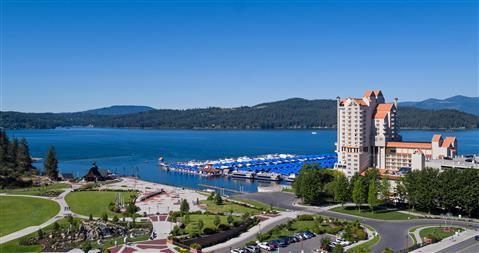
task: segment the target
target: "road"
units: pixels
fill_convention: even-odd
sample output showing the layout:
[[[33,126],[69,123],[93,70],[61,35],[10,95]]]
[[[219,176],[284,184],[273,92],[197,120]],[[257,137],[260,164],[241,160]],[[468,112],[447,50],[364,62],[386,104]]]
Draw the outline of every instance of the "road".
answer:
[[[373,252],[379,252],[385,248],[388,247],[396,251],[406,248],[414,243],[408,235],[408,231],[411,227],[423,225],[446,224],[444,223],[456,225],[467,226],[473,229],[479,229],[479,224],[475,223],[472,224],[460,221],[456,221],[436,219],[419,219],[391,221],[362,218],[354,216],[325,210],[318,208],[311,208],[292,205],[296,200],[294,194],[282,192],[275,192],[271,193],[249,193],[236,196],[240,198],[258,201],[273,205],[278,207],[292,210],[312,212],[331,217],[348,220],[358,220],[362,223],[373,227],[381,236],[381,240],[373,248]]]
[[[475,240],[473,237],[464,241],[453,245],[447,248],[437,252],[438,253],[448,253],[452,252],[459,253],[475,253],[479,252],[479,241]]]

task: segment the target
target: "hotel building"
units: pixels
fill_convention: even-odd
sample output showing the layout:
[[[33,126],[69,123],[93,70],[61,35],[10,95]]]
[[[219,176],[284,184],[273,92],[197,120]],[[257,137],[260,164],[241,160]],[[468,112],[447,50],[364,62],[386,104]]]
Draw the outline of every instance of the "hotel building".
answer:
[[[441,135],[434,135],[431,142],[403,142],[399,130],[399,121],[396,97],[393,103],[386,103],[381,90],[365,91],[363,98],[337,98],[337,135],[336,152],[338,156],[338,162],[335,167],[349,177],[370,167],[375,167],[381,170],[393,172],[398,171],[403,168],[418,169],[424,168],[426,160],[433,159],[453,158],[457,153],[457,142],[455,137],[448,137],[443,139]]]

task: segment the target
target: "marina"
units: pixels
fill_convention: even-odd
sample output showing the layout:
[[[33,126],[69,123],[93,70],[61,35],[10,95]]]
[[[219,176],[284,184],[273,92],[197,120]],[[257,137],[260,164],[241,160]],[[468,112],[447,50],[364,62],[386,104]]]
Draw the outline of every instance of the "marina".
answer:
[[[162,169],[169,171],[194,174],[202,176],[225,176],[229,177],[253,180],[270,181],[278,182],[281,181],[292,182],[304,165],[310,165],[315,164],[320,168],[333,168],[337,160],[337,154],[307,155],[279,154],[269,154],[250,158],[246,156],[235,158],[231,158],[215,160],[181,162],[169,163],[164,162],[163,157],[159,158],[159,163]]]

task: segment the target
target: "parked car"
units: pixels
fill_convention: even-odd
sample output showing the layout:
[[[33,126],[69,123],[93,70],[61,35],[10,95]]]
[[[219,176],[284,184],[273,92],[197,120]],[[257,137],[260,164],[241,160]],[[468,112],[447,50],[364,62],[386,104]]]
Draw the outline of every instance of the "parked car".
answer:
[[[476,241],[479,241],[479,235],[477,235],[474,237]]]
[[[229,252],[232,253],[247,253],[249,252],[245,249],[239,248],[235,249],[233,249]]]
[[[271,242],[262,242],[257,245],[262,249],[268,250],[270,251],[278,248],[278,245]]]
[[[296,239],[293,237],[281,237],[280,239],[284,240],[289,244],[291,244],[296,242]]]
[[[302,233],[297,233],[294,235],[299,241],[307,239]]]
[[[308,237],[311,238],[317,236],[315,234],[310,231],[304,231],[303,234]]]
[[[284,248],[282,247],[287,247],[288,245],[287,241],[283,239],[279,238],[281,239],[274,240],[271,242],[277,244],[278,246]]]
[[[259,247],[255,245],[251,245],[249,246],[248,246],[244,249],[248,250],[249,253],[260,253],[261,251]]]

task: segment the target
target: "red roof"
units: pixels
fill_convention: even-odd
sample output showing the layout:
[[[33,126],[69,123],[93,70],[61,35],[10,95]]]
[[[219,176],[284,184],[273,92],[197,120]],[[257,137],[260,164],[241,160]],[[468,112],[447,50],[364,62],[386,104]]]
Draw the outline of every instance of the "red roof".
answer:
[[[385,103],[386,104],[377,104],[375,112],[373,116],[375,119],[384,119],[389,112],[391,111],[394,105],[393,104],[389,104]]]
[[[447,149],[449,147],[455,142],[456,138],[454,137],[447,137],[442,144],[442,147],[446,147]]]
[[[423,149],[432,149],[432,144],[428,142],[387,142],[386,145],[386,147],[399,148],[404,148]]]
[[[443,137],[439,134],[435,134],[434,136],[433,134],[432,142],[439,142],[442,138]]]

